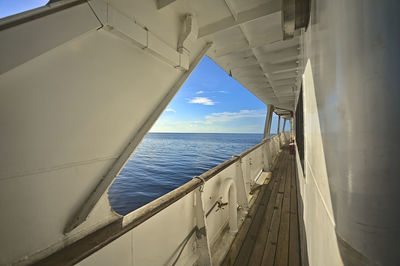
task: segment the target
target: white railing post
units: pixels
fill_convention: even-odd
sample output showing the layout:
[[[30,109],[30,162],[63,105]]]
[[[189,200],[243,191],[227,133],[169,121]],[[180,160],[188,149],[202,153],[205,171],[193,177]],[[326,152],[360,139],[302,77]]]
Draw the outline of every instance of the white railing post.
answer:
[[[267,161],[269,171],[270,170],[272,166],[273,158],[273,152],[271,148],[271,139],[268,139],[266,143],[265,144],[265,150],[267,157]]]
[[[196,221],[196,225],[198,229],[196,233],[197,249],[199,253],[199,258],[196,265],[212,265],[210,245],[207,233],[207,229],[206,220],[203,202],[202,195],[202,191],[204,187],[204,183],[200,188],[196,189],[194,193],[195,205]]]
[[[241,165],[243,173],[243,177],[245,185],[246,191],[248,193],[250,192],[252,183],[251,180],[251,176],[250,178],[251,172],[251,161],[247,158],[243,157],[245,158],[241,158]],[[243,168],[243,164],[244,166],[244,171]]]
[[[282,132],[286,132],[285,131],[286,120],[288,119],[284,118],[283,126],[282,131]]]
[[[229,230],[231,234],[235,234],[238,232],[237,209],[237,192],[236,185],[233,179],[232,178],[228,178],[226,179],[225,179],[222,185],[223,190],[222,193],[222,202],[228,202],[229,212]]]
[[[278,151],[282,150],[281,149],[281,133],[278,133],[277,137],[277,141]]]
[[[262,152],[263,170],[265,172],[269,172],[270,170],[270,162],[271,160],[269,155],[268,146],[269,141],[266,141],[262,146]]]
[[[240,157],[235,164],[235,179],[237,186],[237,199],[238,203],[242,208],[244,210],[247,212],[249,206],[247,194],[245,184],[245,180],[243,175],[242,164],[242,160]]]

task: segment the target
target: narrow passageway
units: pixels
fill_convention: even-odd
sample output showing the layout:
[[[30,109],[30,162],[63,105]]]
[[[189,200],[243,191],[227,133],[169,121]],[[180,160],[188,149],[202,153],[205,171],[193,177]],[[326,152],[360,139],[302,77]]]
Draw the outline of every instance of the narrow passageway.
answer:
[[[279,154],[272,172],[272,177],[269,183],[263,186],[255,203],[250,210],[248,216],[244,222],[222,264],[225,265],[301,265],[300,253],[299,228],[297,201],[297,185],[295,169],[295,157],[289,153],[288,147],[284,147],[281,153]]]

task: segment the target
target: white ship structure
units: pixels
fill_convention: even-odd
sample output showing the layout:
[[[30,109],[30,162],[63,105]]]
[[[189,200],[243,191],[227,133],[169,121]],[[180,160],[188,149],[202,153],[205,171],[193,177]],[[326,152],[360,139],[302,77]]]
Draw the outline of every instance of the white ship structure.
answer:
[[[0,20],[0,148],[0,265],[327,265],[399,265],[400,221],[399,135],[400,94],[399,85],[400,2],[393,0],[119,0],[53,0],[45,6]],[[225,162],[169,193],[125,216],[119,215],[112,210],[107,195],[108,188],[135,149],[174,96],[204,56],[208,56],[231,76],[268,106],[263,142]],[[269,138],[273,111],[292,128]]]

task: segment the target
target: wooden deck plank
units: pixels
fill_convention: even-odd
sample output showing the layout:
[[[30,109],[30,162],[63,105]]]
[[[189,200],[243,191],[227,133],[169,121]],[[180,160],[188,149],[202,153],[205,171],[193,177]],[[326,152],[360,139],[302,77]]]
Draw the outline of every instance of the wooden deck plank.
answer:
[[[241,249],[235,262],[234,265],[240,266],[243,265],[247,265],[247,263],[254,246],[263,216],[267,205],[266,206],[265,202],[268,202],[271,194],[271,186],[268,186],[267,191],[266,191],[262,200],[254,217],[253,216],[253,221],[251,226],[242,245]]]
[[[243,223],[230,248],[221,265],[232,265],[234,264],[242,246],[253,221],[253,217],[254,217],[257,211],[259,205],[262,199],[261,195],[263,195],[267,189],[267,185],[262,185],[262,188],[256,192],[256,200],[246,217]],[[275,165],[272,170],[279,169],[281,163],[279,160]],[[269,182],[272,183],[274,179],[274,175]]]
[[[233,265],[238,255],[248,231],[250,227],[252,222],[252,218],[255,214],[257,210],[257,207],[261,201],[261,195],[265,192],[266,188],[265,184],[259,191],[258,190],[256,197],[257,195],[256,201],[253,206],[255,208],[251,208],[244,221],[232,244],[231,245],[230,249],[221,264],[222,265],[224,266]]]
[[[264,185],[260,191],[256,201],[245,220],[234,241],[222,265],[301,265],[299,237],[299,229],[297,203],[297,184],[295,172],[295,165],[294,156],[289,154],[288,148],[284,147],[278,158],[272,173],[271,181],[268,185]]]
[[[262,265],[274,265],[277,243],[278,239],[280,222],[281,218],[283,198],[286,179],[284,179],[282,174],[281,178],[282,178],[279,189],[274,208],[274,212],[273,214],[272,221],[265,248],[262,261]]]
[[[298,266],[301,264],[300,259],[300,249],[299,226],[298,214],[297,195],[297,185],[295,169],[294,161],[293,159],[292,165],[291,188],[291,193],[290,216],[290,231],[289,254],[289,265]]]
[[[264,251],[262,261],[262,265],[272,265],[274,264],[276,248],[278,236],[279,226],[280,221],[282,204],[283,198],[283,194],[279,193],[277,196],[273,214],[271,226]]]
[[[260,265],[263,257],[264,250],[267,240],[271,224],[275,205],[271,203],[276,202],[277,195],[278,193],[278,189],[282,180],[278,175],[274,182],[270,201],[264,214],[259,234],[258,234],[254,248],[252,252],[249,260],[248,265]],[[283,156],[282,160],[283,166],[285,163],[285,159]],[[280,171],[281,171],[285,168],[281,166]]]
[[[288,166],[284,175],[285,180],[285,184],[282,208],[281,218],[278,235],[278,240],[277,245],[274,265],[280,266],[288,264],[289,244],[290,207],[290,202],[291,170],[291,162],[289,159]]]
[[[268,185],[266,190],[264,194],[255,216],[254,217],[251,226],[243,243],[240,251],[236,260],[234,264],[239,266],[243,265],[247,265],[249,259],[255,244],[256,244],[256,240],[262,223],[263,217],[268,205],[269,201],[271,197],[273,185]],[[274,168],[273,175],[274,177],[274,172],[279,172],[282,167],[283,163],[284,162],[280,161],[278,167]]]
[[[259,265],[261,262],[263,254],[269,231],[272,219],[273,209],[274,204],[269,204],[262,220],[260,231],[255,242],[255,244],[250,256],[249,260],[248,265]],[[279,186],[280,181],[276,180],[274,186],[273,184],[273,189],[270,200],[275,203],[277,195],[277,190]]]

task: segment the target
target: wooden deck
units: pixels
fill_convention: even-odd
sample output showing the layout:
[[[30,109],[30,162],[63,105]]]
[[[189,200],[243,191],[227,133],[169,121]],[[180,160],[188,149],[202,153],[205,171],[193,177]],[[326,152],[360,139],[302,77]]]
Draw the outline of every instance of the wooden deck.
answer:
[[[269,183],[262,186],[256,201],[250,211],[231,246],[230,250],[223,261],[222,265],[288,265],[292,266],[301,265],[297,200],[297,186],[294,155],[289,154],[289,150],[286,146],[279,155],[272,173],[272,177]]]

